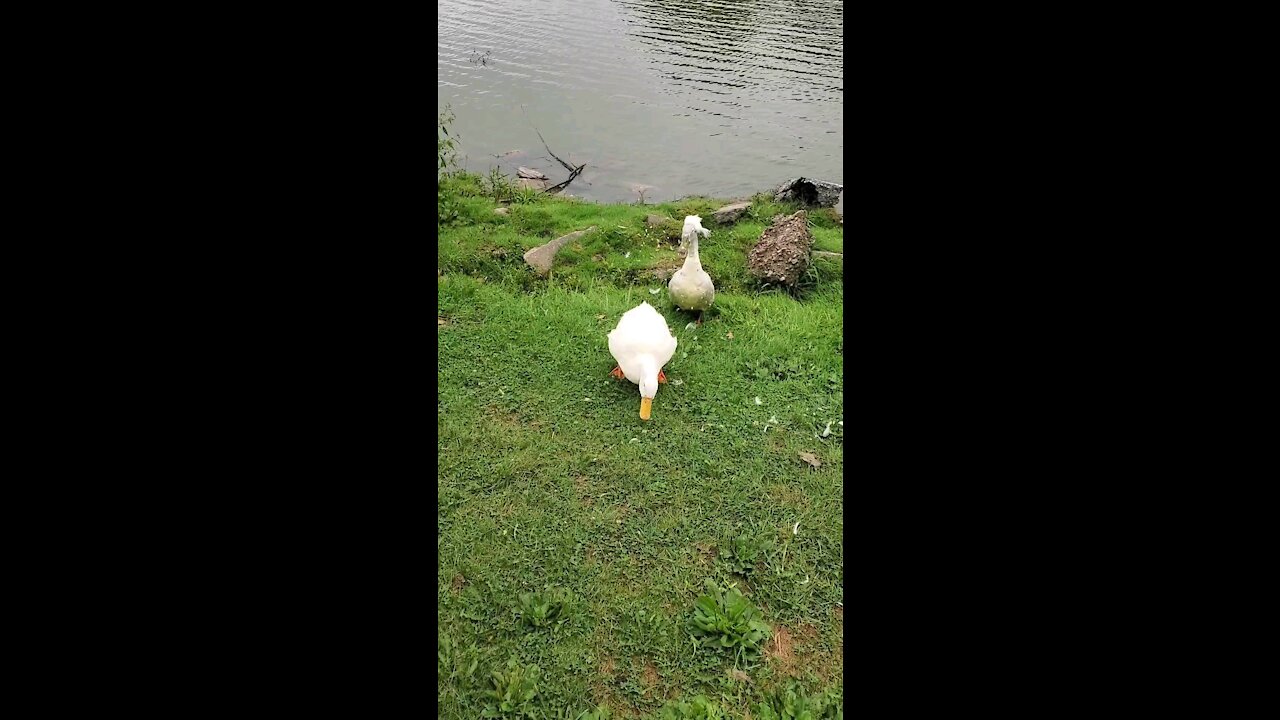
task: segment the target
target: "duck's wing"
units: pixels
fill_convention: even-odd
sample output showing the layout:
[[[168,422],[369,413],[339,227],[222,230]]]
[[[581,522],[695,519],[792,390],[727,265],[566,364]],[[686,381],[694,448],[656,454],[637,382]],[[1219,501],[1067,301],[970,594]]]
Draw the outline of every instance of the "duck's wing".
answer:
[[[655,360],[660,368],[670,361],[677,347],[677,340],[675,336],[671,334],[669,330],[665,328],[664,322],[664,330],[666,333],[666,337],[660,341],[654,351]]]

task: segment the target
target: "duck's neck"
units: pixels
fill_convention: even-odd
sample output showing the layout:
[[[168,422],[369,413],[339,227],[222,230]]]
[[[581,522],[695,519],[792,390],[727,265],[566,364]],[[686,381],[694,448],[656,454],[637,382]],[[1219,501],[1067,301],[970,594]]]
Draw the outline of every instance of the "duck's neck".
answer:
[[[701,270],[702,267],[700,263],[699,252],[699,233],[693,232],[689,244],[688,252],[684,267],[691,270]]]

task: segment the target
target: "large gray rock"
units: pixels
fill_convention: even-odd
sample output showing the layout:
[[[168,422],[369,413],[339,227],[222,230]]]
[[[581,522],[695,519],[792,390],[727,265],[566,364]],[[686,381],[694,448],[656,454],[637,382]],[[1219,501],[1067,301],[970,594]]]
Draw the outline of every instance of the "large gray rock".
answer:
[[[720,208],[712,213],[712,219],[719,224],[726,224],[734,222],[742,216],[751,207],[751,202],[745,201],[728,205]]]
[[[596,229],[596,226],[592,226],[587,229],[571,233],[556,239],[544,245],[530,249],[523,256],[524,260],[540,275],[546,275],[553,265],[555,254],[565,245]]]
[[[771,226],[763,232],[761,238],[748,254],[747,268],[749,273],[761,282],[777,285],[794,286],[810,264],[813,238],[808,226],[807,214],[803,209],[789,216],[776,216]]]
[[[787,182],[780,186],[775,193],[775,200],[780,201],[794,200],[816,207],[834,207],[841,199],[843,189],[842,185],[819,180],[809,179],[801,177]]]
[[[518,188],[531,188],[541,191],[545,191],[549,186],[548,181],[528,178],[518,178],[515,185]]]
[[[546,180],[549,178],[544,174],[535,170],[521,166],[517,170],[517,175],[521,178],[541,180]]]

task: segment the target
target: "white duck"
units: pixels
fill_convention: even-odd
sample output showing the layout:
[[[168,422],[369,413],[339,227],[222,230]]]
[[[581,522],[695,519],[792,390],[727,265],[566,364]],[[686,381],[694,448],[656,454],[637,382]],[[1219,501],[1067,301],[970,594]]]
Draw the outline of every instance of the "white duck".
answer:
[[[652,400],[656,393],[658,384],[667,382],[662,367],[672,358],[678,342],[670,331],[664,318],[646,301],[624,313],[617,326],[608,336],[608,344],[610,352],[619,365],[610,373],[620,379],[624,378],[640,386],[641,397],[640,418],[646,421],[650,418]]]
[[[700,262],[698,246],[699,236],[709,236],[710,232],[702,227],[699,216],[686,216],[682,236],[682,243],[688,244],[688,253],[684,266],[674,273],[669,283],[669,294],[677,306],[685,310],[698,311],[698,325],[702,323],[702,314],[714,301],[715,289],[710,276],[703,270]]]

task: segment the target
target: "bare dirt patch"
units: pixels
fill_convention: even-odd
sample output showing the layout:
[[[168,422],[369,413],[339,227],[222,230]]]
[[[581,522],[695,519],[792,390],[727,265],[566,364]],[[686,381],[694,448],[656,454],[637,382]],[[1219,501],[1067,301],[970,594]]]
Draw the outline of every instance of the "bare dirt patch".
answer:
[[[660,681],[656,666],[650,661],[646,661],[642,674],[642,678],[646,686],[651,687],[655,687]]]
[[[807,667],[831,666],[835,660],[826,653],[819,652],[817,647],[820,634],[818,628],[813,625],[805,623],[797,626],[793,629],[783,626],[775,626],[773,634],[765,649],[766,658],[776,669],[781,677],[799,678]]]
[[[610,717],[623,718],[630,718],[636,716],[624,699],[618,695],[613,684],[614,680],[611,676],[606,679],[597,678],[590,683],[593,704],[609,707],[612,712]]]
[[[647,693],[653,698],[659,700],[665,699],[669,694],[670,688],[665,687],[662,683],[657,669],[652,660],[646,660],[643,669],[641,676],[642,681],[647,690]]]
[[[612,717],[629,717],[626,708],[627,703],[618,693],[618,679],[617,662],[615,658],[605,654],[600,660],[598,671],[589,681],[590,693],[594,704],[608,706],[613,712]],[[601,648],[608,647],[612,638],[608,632],[598,627],[591,638],[594,645]]]
[[[774,452],[782,452],[786,450],[787,444],[784,435],[784,431],[771,429],[767,436],[767,445],[770,450]]]
[[[514,411],[492,404],[484,406],[483,412],[486,416],[497,424],[509,429],[530,429],[535,430],[540,428],[544,425],[540,420],[523,418]]]
[[[776,663],[783,675],[793,676],[791,672],[795,663],[795,658],[793,652],[793,640],[790,630],[784,626],[779,625],[773,629],[773,634],[765,648],[765,653],[770,662]]]
[[[808,499],[800,489],[790,485],[776,484],[769,487],[767,490],[768,498],[776,503],[788,506],[797,509],[803,510],[808,508]],[[789,526],[785,529],[789,532],[792,530]]]
[[[575,489],[580,497],[580,501],[583,506],[589,507],[594,505],[594,500],[588,493],[590,486],[590,480],[584,476],[579,475],[574,478]]]
[[[712,542],[701,542],[694,545],[698,552],[698,562],[702,565],[709,565],[714,559],[718,548]]]

